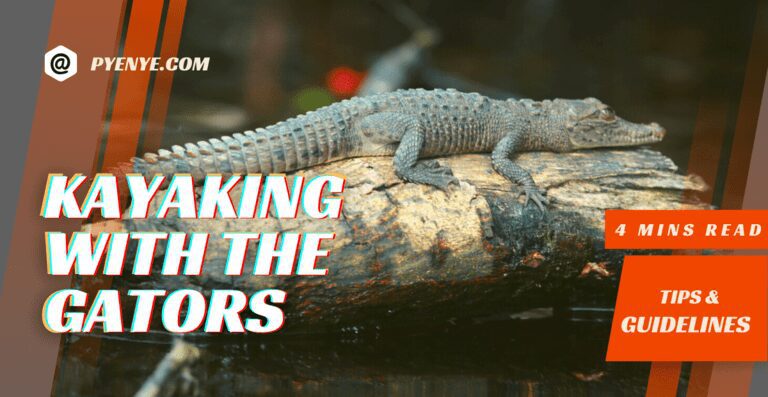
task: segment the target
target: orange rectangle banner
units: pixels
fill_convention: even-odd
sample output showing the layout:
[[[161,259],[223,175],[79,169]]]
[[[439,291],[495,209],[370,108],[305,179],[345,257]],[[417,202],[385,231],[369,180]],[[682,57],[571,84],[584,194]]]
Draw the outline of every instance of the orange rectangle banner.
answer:
[[[768,361],[768,332],[766,328],[766,311],[768,307],[768,258],[755,256],[626,256],[623,268],[607,354],[607,361]]]
[[[768,210],[608,210],[605,217],[605,241],[607,249],[768,249]]]

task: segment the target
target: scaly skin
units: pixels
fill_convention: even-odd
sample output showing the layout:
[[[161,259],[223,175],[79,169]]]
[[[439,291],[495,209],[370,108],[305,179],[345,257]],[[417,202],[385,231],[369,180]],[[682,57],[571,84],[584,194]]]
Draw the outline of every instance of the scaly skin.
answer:
[[[133,159],[134,170],[148,177],[158,174],[190,173],[199,182],[208,173],[236,174],[289,172],[342,159],[365,156],[394,156],[395,173],[405,181],[430,185],[443,189],[458,181],[449,170],[432,161],[418,162],[418,159],[463,153],[491,153],[493,167],[498,173],[523,186],[527,204],[530,199],[543,210],[547,200],[527,171],[512,161],[514,153],[526,151],[546,151],[563,152],[590,148],[641,145],[660,141],[666,132],[657,124],[635,124],[616,117],[611,109],[594,98],[579,100],[493,100],[475,93],[469,94],[451,90],[428,90],[414,89],[345,100],[268,127],[216,139],[178,146]]]

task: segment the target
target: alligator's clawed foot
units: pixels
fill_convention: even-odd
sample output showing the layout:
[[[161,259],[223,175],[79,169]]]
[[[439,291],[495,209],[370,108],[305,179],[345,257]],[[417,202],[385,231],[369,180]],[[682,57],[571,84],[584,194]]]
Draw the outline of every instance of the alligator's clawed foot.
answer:
[[[442,174],[447,175],[454,176],[451,168],[442,165],[439,161],[435,160],[424,160],[416,165],[417,168],[421,167],[421,168]]]
[[[426,160],[416,164],[400,177],[411,182],[429,185],[433,186],[443,191],[447,191],[451,184],[459,185],[459,180],[453,176],[452,170],[448,167],[445,167],[435,160]]]
[[[443,166],[436,160],[426,160],[416,165],[417,168],[421,168],[425,173],[429,175],[425,183],[436,187],[441,190],[446,191],[450,185],[454,184],[458,186],[460,181],[454,176],[450,167]]]
[[[524,206],[528,205],[529,201],[533,201],[537,205],[541,212],[546,212],[546,207],[549,203],[549,200],[545,196],[545,192],[541,191],[535,187],[530,188],[524,188],[525,201]]]

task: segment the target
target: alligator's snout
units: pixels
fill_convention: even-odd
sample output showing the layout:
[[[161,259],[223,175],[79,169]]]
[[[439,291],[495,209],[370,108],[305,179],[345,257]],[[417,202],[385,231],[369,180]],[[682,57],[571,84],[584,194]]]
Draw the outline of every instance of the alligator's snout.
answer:
[[[657,141],[660,141],[665,137],[666,133],[666,129],[661,126],[658,123],[654,122],[649,125],[652,131],[651,134]]]

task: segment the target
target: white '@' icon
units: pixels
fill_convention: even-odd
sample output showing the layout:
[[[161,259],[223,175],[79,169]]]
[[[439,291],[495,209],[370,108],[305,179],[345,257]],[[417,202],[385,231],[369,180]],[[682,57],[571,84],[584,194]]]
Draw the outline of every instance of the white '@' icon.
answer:
[[[45,73],[49,76],[61,82],[73,76],[77,73],[77,54],[73,51],[62,45],[60,45],[48,51],[45,55]]]

